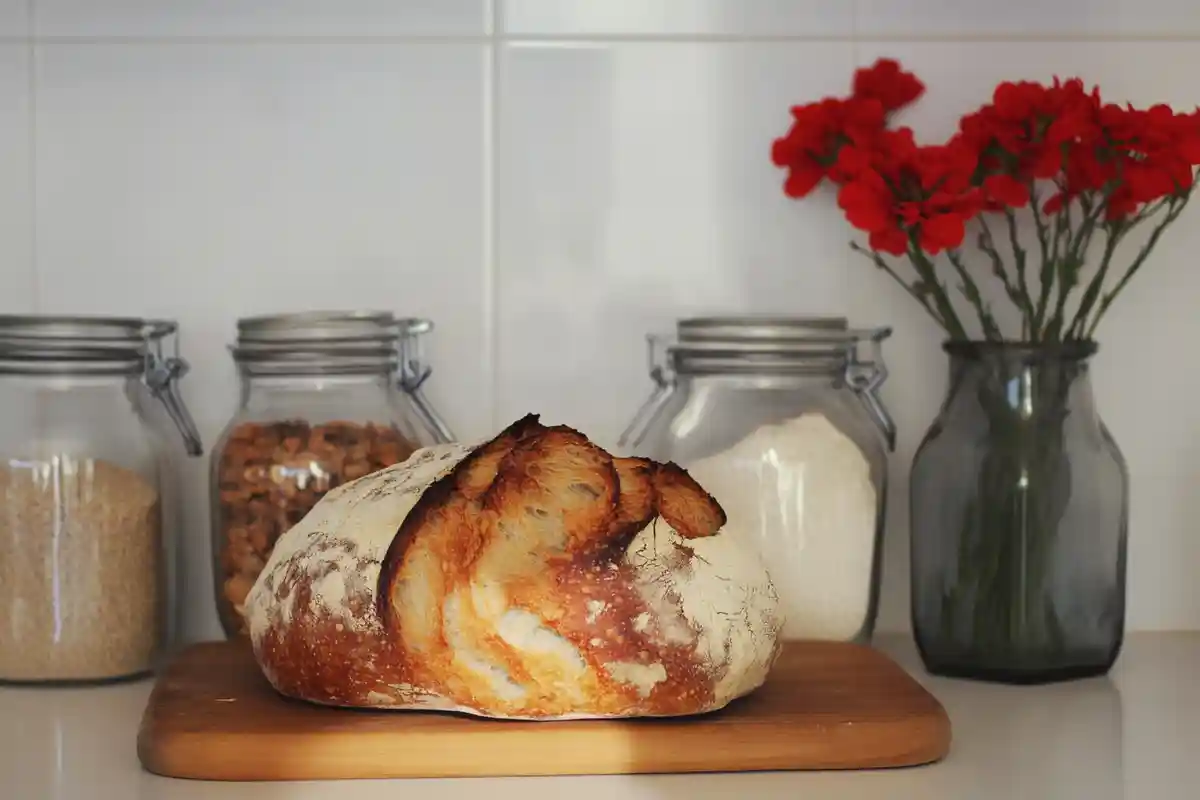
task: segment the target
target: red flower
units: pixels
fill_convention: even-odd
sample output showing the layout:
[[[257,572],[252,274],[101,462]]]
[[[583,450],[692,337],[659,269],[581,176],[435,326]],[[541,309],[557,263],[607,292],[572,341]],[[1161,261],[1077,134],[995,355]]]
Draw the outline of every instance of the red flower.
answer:
[[[962,246],[968,221],[980,213],[1029,206],[1036,191],[1046,214],[1057,214],[1081,196],[1104,211],[1108,220],[1122,220],[1161,199],[1180,197],[1192,190],[1200,160],[1200,110],[1183,115],[1162,104],[1145,110],[1102,104],[1098,89],[1087,90],[1080,79],[999,83],[988,103],[961,118],[958,133],[942,146],[918,146],[909,128],[887,129],[888,116],[922,96],[925,86],[895,60],[885,58],[855,72],[850,96],[794,107],[792,128],[772,145],[772,160],[789,171],[784,190],[791,197],[805,196],[826,179],[841,185],[837,200],[851,225],[867,234],[872,249],[897,255],[909,254],[914,246],[932,255]],[[1053,182],[1053,191],[1045,195],[1045,182]]]
[[[853,83],[853,96],[859,98],[871,98],[879,101],[885,112],[889,113],[909,105],[924,93],[924,84],[913,74],[902,70],[898,62],[892,59],[880,58],[869,68],[861,68],[855,72]]]
[[[932,145],[920,147],[914,152],[911,169],[919,179],[920,187],[923,191],[956,194],[966,192],[972,185],[972,179],[978,164],[978,154],[963,141],[962,137],[954,137],[946,145]]]
[[[945,145],[915,148],[894,159],[881,170],[864,167],[859,163],[851,181],[845,184],[839,194],[838,201],[851,225],[869,234],[869,242],[873,249],[897,255],[906,254],[911,237],[915,237],[920,249],[932,254],[959,247],[964,239],[966,222],[982,210],[984,200],[979,189],[971,185],[970,178],[976,164],[974,154],[958,140]]]
[[[914,225],[921,249],[932,255],[960,247],[965,237],[966,223],[980,212],[983,206],[982,198],[978,190],[971,189],[961,193],[936,192],[919,204],[919,218]]]
[[[1064,192],[1073,198],[1083,192],[1098,192],[1116,178],[1116,162],[1110,154],[1105,153],[1099,148],[1077,148],[1071,152],[1064,166]]]
[[[1030,200],[1029,188],[1010,175],[1002,173],[997,173],[986,177],[983,182],[983,190],[989,206],[992,210],[1000,210],[1006,207],[1018,208],[1027,205]]]
[[[1059,191],[1048,198],[1043,204],[1042,211],[1048,215],[1052,215],[1061,211],[1065,206],[1070,198],[1070,196],[1067,192]]]
[[[1006,172],[1021,181],[1056,178],[1064,168],[1064,163],[1075,150],[1095,147],[1102,135],[1097,116],[1100,105],[1098,92],[1087,93],[1078,78],[1062,82],[1057,79],[1051,86],[1026,81],[1001,83],[996,89],[991,103],[964,117],[960,123],[960,132],[964,139],[981,154],[981,159],[988,172]]]
[[[900,128],[893,130],[883,130],[871,135],[861,137],[848,143],[840,149],[836,160],[829,173],[831,178],[840,183],[854,180],[867,172],[873,172],[884,176],[897,177],[902,165],[913,163],[917,147],[911,128]]]
[[[920,228],[919,241],[921,248],[932,255],[947,249],[954,249],[960,246],[965,236],[965,217],[957,213],[945,213],[932,216],[921,224]]]
[[[829,174],[829,168],[836,160],[839,148],[848,141],[868,139],[884,128],[884,111],[878,101],[867,99],[843,99],[828,98],[819,102],[792,108],[793,123],[787,134],[772,144],[772,160],[775,165],[789,169],[784,189],[788,196],[798,198],[807,195]]]
[[[1191,165],[1200,165],[1200,108],[1190,114],[1176,114],[1173,125],[1180,156]]]
[[[846,213],[847,220],[853,226],[866,232],[883,230],[896,225],[893,209],[892,193],[877,173],[865,173],[856,180],[844,185],[838,193],[838,204]]]
[[[1123,219],[1133,214],[1144,205],[1166,197],[1189,191],[1194,181],[1194,168],[1200,161],[1200,118],[1195,114],[1179,114],[1163,104],[1144,110],[1108,104],[1101,109],[1099,118],[1107,144],[1102,170],[1107,182],[1117,184],[1108,199],[1106,215],[1109,220]],[[1070,191],[1081,191],[1080,187],[1068,185]]]
[[[889,227],[881,230],[870,232],[868,239],[868,243],[871,249],[877,251],[899,256],[907,253],[908,238],[904,231],[897,227]]]
[[[869,243],[872,248],[895,255],[902,255],[907,251],[908,237],[900,225],[893,206],[894,200],[890,190],[879,173],[865,172],[855,180],[844,185],[839,192],[838,203],[852,226],[869,234]]]

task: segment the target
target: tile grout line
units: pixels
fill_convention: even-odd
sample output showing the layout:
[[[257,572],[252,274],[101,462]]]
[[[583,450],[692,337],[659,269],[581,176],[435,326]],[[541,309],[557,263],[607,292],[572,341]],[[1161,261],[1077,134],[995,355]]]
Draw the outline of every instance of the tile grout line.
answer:
[[[1014,31],[1003,34],[983,34],[967,31],[951,31],[944,34],[859,34],[834,35],[812,34],[651,34],[557,34],[429,35],[414,34],[387,36],[362,35],[356,36],[225,35],[203,36],[154,35],[142,36],[96,35],[59,36],[24,36],[0,35],[0,44],[55,44],[59,46],[111,46],[145,44],[223,44],[227,46],[252,46],[270,44],[407,44],[433,46],[440,44],[548,44],[730,44],[809,44],[814,43],[849,44],[857,41],[888,43],[939,44],[1007,42],[1038,43],[1065,42],[1087,44],[1123,43],[1133,44],[1174,43],[1200,43],[1200,30],[1183,34],[1131,34],[1119,31],[1100,31],[1095,34],[1075,34],[1065,31],[1042,34]]]
[[[482,183],[484,202],[482,220],[482,278],[484,345],[483,357],[486,378],[485,403],[488,414],[488,435],[498,428],[499,407],[498,327],[497,266],[497,165],[496,161],[499,93],[500,42],[495,34],[501,23],[500,0],[489,0],[489,21],[491,29],[484,62],[483,123],[482,139],[483,153],[483,168]]]
[[[516,45],[593,44],[781,44],[878,42],[883,43],[1131,43],[1200,43],[1200,31],[1185,33],[1131,33],[1116,31],[1088,33],[1055,32],[1045,33],[985,33],[975,32],[863,34],[855,29],[850,34],[765,34],[653,33],[472,34],[322,35],[217,35],[208,36],[154,35],[0,35],[0,44],[93,45],[338,45],[396,45],[511,44]]]

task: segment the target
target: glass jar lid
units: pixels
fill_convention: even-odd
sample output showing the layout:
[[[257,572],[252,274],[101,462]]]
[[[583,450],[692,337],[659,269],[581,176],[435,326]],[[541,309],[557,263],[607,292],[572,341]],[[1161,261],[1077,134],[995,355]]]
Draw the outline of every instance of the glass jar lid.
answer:
[[[241,318],[237,323],[237,343],[230,348],[235,361],[243,370],[253,374],[345,375],[394,372],[400,365],[402,341],[432,331],[433,325],[429,320],[397,317],[390,312],[372,311],[311,311]]]
[[[782,339],[793,339],[807,331],[844,331],[848,329],[848,321],[846,317],[832,316],[794,317],[741,315],[737,316],[713,316],[682,318],[676,322],[676,329],[682,339],[693,341],[740,339],[766,341]]]
[[[187,373],[189,366],[178,354],[178,324],[173,321],[122,317],[43,315],[0,315],[0,374],[73,377],[112,376],[141,377],[142,382],[163,405],[184,439],[189,455],[198,456],[204,451],[198,430],[178,390],[178,380]],[[168,336],[175,339],[174,353],[164,355],[163,346]]]
[[[725,376],[769,382],[789,382],[799,375],[827,375],[854,391],[866,406],[891,449],[895,447],[896,427],[877,393],[889,374],[882,356],[882,341],[892,334],[891,327],[864,329],[852,328],[845,317],[836,316],[796,317],[742,315],[679,318],[674,335],[647,335],[649,373],[656,386],[617,441],[620,447],[639,442],[677,389],[679,376]],[[864,342],[872,347],[872,353],[864,358],[859,351]]]
[[[397,387],[407,395],[421,420],[440,441],[454,441],[454,434],[422,393],[422,386],[433,372],[422,354],[422,337],[434,329],[432,321],[421,318],[397,317],[390,312],[369,310],[335,311],[325,310],[240,318],[237,323],[237,341],[230,349],[235,362],[244,374],[254,376],[314,376],[393,375]]]
[[[15,374],[135,375],[143,371],[145,355],[150,342],[176,331],[173,323],[132,318],[21,315],[0,315],[0,373]]]
[[[843,372],[860,342],[890,335],[890,330],[853,330],[845,317],[708,316],[684,318],[677,321],[675,336],[663,337],[661,343],[674,371],[683,374],[785,374],[824,373],[837,374]]]

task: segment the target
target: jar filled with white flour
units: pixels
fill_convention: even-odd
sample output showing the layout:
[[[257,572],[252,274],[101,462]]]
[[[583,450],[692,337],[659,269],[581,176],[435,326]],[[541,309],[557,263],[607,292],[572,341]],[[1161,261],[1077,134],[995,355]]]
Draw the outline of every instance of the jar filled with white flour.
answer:
[[[766,560],[787,613],[783,638],[869,642],[876,619],[886,493],[887,451],[894,446],[895,428],[877,393],[887,374],[880,348],[891,329],[853,330],[844,318],[706,317],[680,319],[672,336],[648,336],[654,391],[621,437],[620,444],[628,453],[681,464],[721,503],[728,517],[727,532],[752,537]]]

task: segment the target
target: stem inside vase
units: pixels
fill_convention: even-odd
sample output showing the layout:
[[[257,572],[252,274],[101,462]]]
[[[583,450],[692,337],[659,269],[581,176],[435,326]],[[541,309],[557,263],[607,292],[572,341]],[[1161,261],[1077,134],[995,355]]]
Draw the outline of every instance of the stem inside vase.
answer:
[[[1081,639],[1073,629],[1081,612],[1073,606],[1069,620],[1062,606],[1068,581],[1080,580],[1101,607],[1081,611],[1084,619],[1111,617],[1111,596],[1119,584],[1121,628],[1123,624],[1124,557],[1116,574],[1098,584],[1088,558],[1082,570],[1069,563],[1084,526],[1096,524],[1092,499],[1100,488],[1125,496],[1124,464],[1092,408],[1087,367],[1095,344],[1081,343],[1044,347],[995,343],[955,343],[946,346],[951,358],[951,388],[942,412],[919,449],[913,470],[914,626],[927,661],[944,662],[942,671],[989,674],[1008,680],[1036,680],[1059,671],[1077,669],[1080,661],[1095,662],[1096,636],[1089,634],[1081,656]],[[1123,553],[1124,501],[1114,519],[1096,535],[1118,538]],[[1112,643],[1102,636],[1098,648],[1103,663]]]

